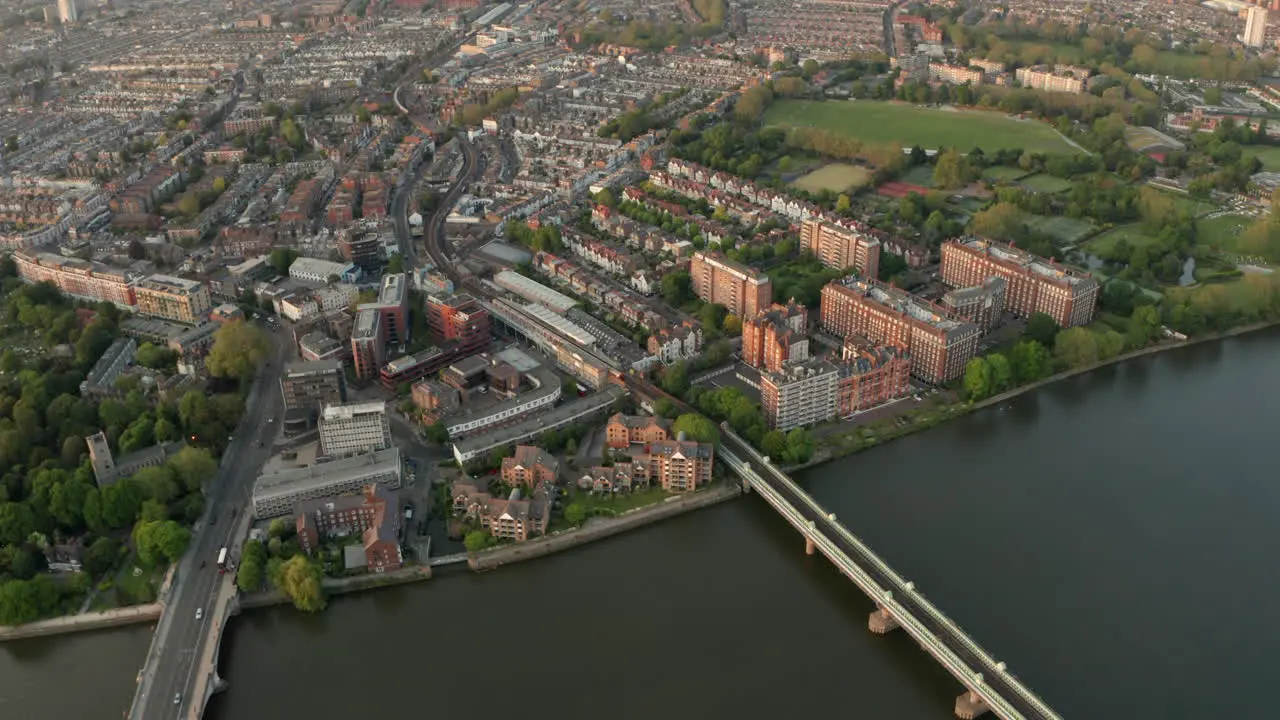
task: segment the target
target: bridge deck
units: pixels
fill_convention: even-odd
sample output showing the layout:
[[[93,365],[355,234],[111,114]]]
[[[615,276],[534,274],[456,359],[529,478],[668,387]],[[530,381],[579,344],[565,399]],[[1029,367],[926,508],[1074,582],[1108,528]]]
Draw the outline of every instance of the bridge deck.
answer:
[[[922,629],[968,668],[968,677],[961,677],[956,667],[948,667],[965,686],[993,699],[991,710],[1000,717],[1052,720],[1060,720],[1059,716],[987,653],[959,627],[939,611],[868,548],[826,512],[790,478],[768,462],[727,427],[723,425],[724,444],[729,453],[730,464],[745,463],[753,476],[748,482],[764,484],[820,536],[830,548],[853,564],[879,588],[892,592],[891,603],[899,606],[911,622],[903,626],[915,636]],[[973,673],[982,673],[981,682],[976,681]]]

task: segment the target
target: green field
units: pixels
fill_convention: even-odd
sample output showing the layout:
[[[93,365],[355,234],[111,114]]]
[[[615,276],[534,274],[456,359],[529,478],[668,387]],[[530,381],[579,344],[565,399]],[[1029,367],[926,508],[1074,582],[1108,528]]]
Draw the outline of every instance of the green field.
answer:
[[[1001,166],[992,166],[983,170],[982,175],[984,179],[995,181],[1005,180],[1010,181],[1016,181],[1028,175],[1026,171],[1016,168]]]
[[[1253,218],[1242,215],[1225,215],[1210,219],[1197,221],[1197,245],[1216,247],[1220,252],[1233,253],[1239,253],[1238,241],[1242,231],[1253,223]]]
[[[1106,256],[1122,238],[1126,240],[1131,248],[1135,248],[1150,245],[1156,242],[1156,239],[1145,233],[1140,224],[1135,223],[1128,225],[1120,226],[1101,234],[1089,241],[1086,245],[1086,249],[1100,256]]]
[[[1059,244],[1064,245],[1077,243],[1094,231],[1094,226],[1086,220],[1068,217],[1052,217],[1029,214],[1025,214],[1024,219],[1027,225],[1042,233],[1052,236]]]
[[[898,179],[902,182],[917,185],[927,188],[931,188],[934,186],[933,179],[933,166],[925,164],[912,167],[906,170]]]
[[[871,173],[866,167],[841,163],[832,163],[815,170],[791,182],[793,186],[812,193],[816,193],[825,189],[838,193],[853,188],[859,188],[866,185],[871,180]]]
[[[1274,146],[1247,146],[1243,148],[1245,155],[1258,157],[1261,160],[1264,170],[1270,172],[1280,172],[1280,147]]]
[[[1045,174],[1036,174],[1020,179],[1019,183],[1028,188],[1034,191],[1042,193],[1053,194],[1064,192],[1072,188],[1071,181]]]
[[[874,143],[900,143],[905,146],[919,145],[928,149],[955,147],[966,153],[976,146],[990,153],[1002,149],[1019,149],[1056,154],[1076,152],[1051,127],[1038,121],[1013,119],[1005,113],[938,109],[894,102],[860,101],[832,101],[820,102],[784,99],[776,101],[765,113],[765,124],[786,127],[816,127]]]

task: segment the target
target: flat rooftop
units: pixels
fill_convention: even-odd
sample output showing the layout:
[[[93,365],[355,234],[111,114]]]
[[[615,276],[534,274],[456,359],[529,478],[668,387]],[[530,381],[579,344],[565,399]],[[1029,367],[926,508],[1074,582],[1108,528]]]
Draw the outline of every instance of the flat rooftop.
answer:
[[[375,337],[380,333],[379,320],[380,313],[375,309],[366,307],[358,311],[356,317],[352,333],[353,339],[365,339]]]
[[[900,289],[858,277],[851,277],[840,283],[845,287],[858,293],[878,303],[926,324],[948,331],[961,327],[964,323],[945,314],[926,301]]]
[[[376,414],[386,414],[386,401],[374,401],[370,402],[345,404],[333,404],[325,406],[321,418],[326,421],[349,420],[359,415]]]
[[[459,440],[453,443],[455,454],[468,455],[474,452],[512,443],[540,432],[545,428],[552,427],[582,413],[600,409],[612,405],[617,398],[626,394],[623,389],[615,385],[610,385],[600,392],[572,400],[550,409],[541,411],[519,422],[507,426],[489,429],[482,433]]]
[[[293,493],[303,489],[320,488],[338,482],[399,470],[401,461],[400,449],[395,446],[385,449],[325,462],[318,462],[301,467],[286,468],[262,474],[256,480],[253,493],[255,498],[263,498]]]
[[[294,361],[285,364],[285,373],[288,378],[296,378],[333,373],[343,374],[343,362],[336,360],[327,359],[314,361]]]
[[[137,288],[180,294],[191,295],[200,291],[204,285],[200,282],[167,275],[156,274],[147,277],[137,283]]]
[[[1089,276],[1082,274],[1029,252],[1013,246],[983,238],[969,237],[956,241],[961,245],[989,255],[1006,263],[1020,266],[1044,278],[1068,284],[1074,284],[1093,279]]]

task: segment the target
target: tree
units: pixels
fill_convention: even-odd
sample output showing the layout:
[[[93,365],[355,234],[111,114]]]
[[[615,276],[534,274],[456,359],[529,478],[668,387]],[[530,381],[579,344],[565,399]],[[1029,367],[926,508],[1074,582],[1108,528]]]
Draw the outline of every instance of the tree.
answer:
[[[796,428],[787,433],[787,449],[784,456],[789,464],[797,465],[807,462],[812,456],[814,448],[814,443],[808,431],[802,428]]]
[[[785,432],[775,429],[767,432],[763,437],[760,444],[760,448],[764,455],[772,459],[784,459],[787,449],[787,437]]]
[[[207,368],[212,376],[240,379],[252,377],[259,366],[267,357],[270,348],[268,339],[264,331],[244,321],[235,321],[224,325],[214,333],[214,343],[206,361]]]
[[[1023,333],[1023,337],[1037,342],[1046,347],[1052,346],[1060,329],[1056,321],[1046,313],[1038,312],[1032,314],[1028,319]]]
[[[1131,317],[1129,329],[1129,344],[1135,347],[1142,347],[1160,338],[1162,334],[1162,325],[1158,310],[1154,306],[1144,305],[1135,309]]]
[[[940,154],[935,165],[933,177],[935,186],[945,190],[959,189],[968,183],[970,171],[966,159],[954,148]]]
[[[971,231],[975,234],[986,237],[1003,240],[1018,240],[1025,232],[1025,225],[1020,208],[1012,203],[1000,202],[976,213],[975,213],[970,222]]]
[[[722,328],[725,333],[732,336],[740,335],[742,331],[742,320],[737,315],[729,314],[724,317]]]
[[[270,254],[268,262],[279,274],[284,275],[288,273],[288,269],[299,256],[297,252],[291,248],[277,248]]]
[[[389,274],[403,273],[405,267],[404,258],[398,253],[392,255],[388,261],[385,272]]]
[[[984,399],[992,394],[992,375],[990,365],[986,359],[981,357],[975,357],[969,361],[966,366],[964,378],[964,387],[971,401],[978,401]]]
[[[1015,379],[1019,384],[1023,384],[1039,380],[1048,375],[1050,368],[1050,361],[1049,354],[1045,346],[1034,340],[1024,340],[1016,344],[1010,354],[1010,361]]]
[[[424,433],[427,439],[435,444],[442,445],[449,441],[450,437],[446,426],[440,422],[434,422],[424,427]]]
[[[173,560],[180,556],[190,538],[190,533],[175,522],[167,521],[139,521],[133,532],[133,538],[139,560],[146,566],[156,566],[166,559]],[[175,554],[169,554],[176,550]]]
[[[661,293],[665,302],[674,307],[679,307],[688,302],[694,297],[692,289],[691,277],[688,271],[682,270],[665,274],[661,281]]]
[[[180,214],[184,216],[193,217],[200,212],[200,200],[198,195],[193,191],[183,194],[176,203],[176,208]]]
[[[116,566],[120,558],[121,542],[109,537],[99,537],[86,549],[83,561],[83,567],[93,578],[102,578],[112,571]]]
[[[54,612],[58,604],[58,591],[52,580],[46,575],[41,575],[29,580],[12,580],[0,584],[0,624],[7,624],[11,625],[31,622]]]
[[[238,588],[243,592],[253,592],[259,589],[263,582],[267,557],[266,549],[259,540],[249,540],[244,545],[238,567],[236,580]]]
[[[1080,327],[1074,327],[1061,331],[1056,338],[1054,353],[1070,367],[1077,368],[1086,366],[1099,361],[1099,350],[1096,336],[1086,328]]]
[[[279,568],[279,582],[277,587],[291,599],[297,609],[307,612],[316,612],[325,608],[326,602],[322,584],[322,569],[319,564],[306,555],[298,554],[284,561]]]
[[[688,391],[690,382],[687,363],[681,360],[664,369],[660,379],[660,385],[663,390],[672,395],[681,396]]]
[[[5,150],[12,153],[17,151],[19,147],[19,139],[17,135],[10,135],[5,138]]]
[[[673,431],[677,436],[683,433],[687,439],[703,443],[717,443],[719,438],[718,428],[713,421],[703,415],[694,413],[687,413],[679,416],[673,424]]]
[[[564,518],[571,526],[579,526],[584,522],[587,516],[587,512],[585,506],[580,503],[575,502],[568,505],[564,511]]]
[[[488,533],[482,530],[477,530],[467,533],[464,539],[464,545],[468,552],[475,553],[480,551],[489,546],[491,537]]]
[[[990,353],[986,358],[990,368],[991,390],[993,394],[1003,392],[1014,387],[1014,375],[1010,360],[1004,355],[1000,353]]]
[[[23,503],[6,502],[0,504],[0,544],[9,545],[15,545],[25,541],[36,529],[36,519],[31,507]]]
[[[216,474],[218,467],[217,462],[206,448],[185,447],[168,461],[168,466],[178,477],[187,492],[196,492]]]

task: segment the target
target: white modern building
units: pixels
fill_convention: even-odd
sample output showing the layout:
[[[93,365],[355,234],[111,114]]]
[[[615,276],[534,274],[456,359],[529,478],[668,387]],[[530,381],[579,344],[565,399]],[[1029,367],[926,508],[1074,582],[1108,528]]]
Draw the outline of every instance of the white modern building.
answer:
[[[1268,12],[1265,8],[1254,6],[1248,8],[1244,32],[1242,40],[1246,46],[1258,48],[1264,46]]]
[[[290,277],[302,281],[323,284],[330,282],[331,278],[337,277],[337,282],[350,283],[358,282],[360,275],[360,269],[353,263],[340,263],[309,257],[299,257],[291,264],[288,272]]]
[[[392,446],[385,402],[368,402],[364,403],[326,405],[319,418],[319,431],[321,451],[324,456],[337,457],[385,449]]]
[[[260,475],[255,484],[253,494],[254,516],[260,519],[292,514],[297,504],[304,501],[358,493],[367,485],[376,484],[392,489],[400,488],[403,476],[403,467],[399,449],[393,447],[337,460],[281,470]]]

